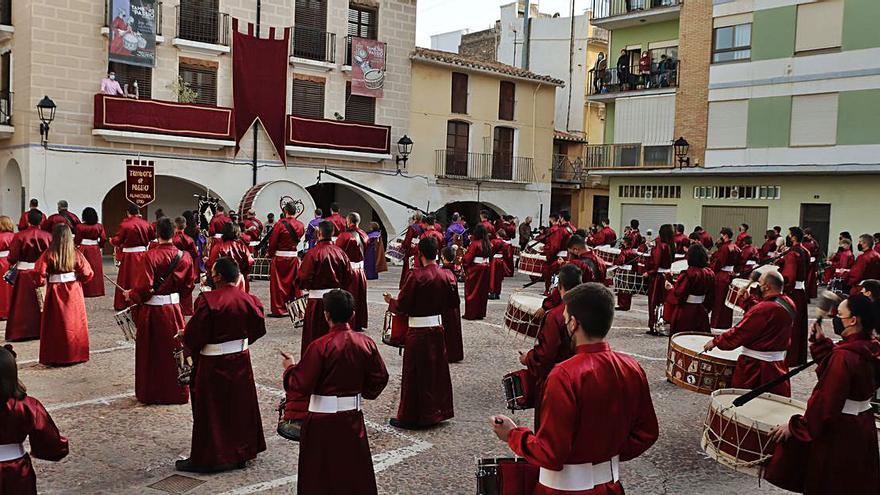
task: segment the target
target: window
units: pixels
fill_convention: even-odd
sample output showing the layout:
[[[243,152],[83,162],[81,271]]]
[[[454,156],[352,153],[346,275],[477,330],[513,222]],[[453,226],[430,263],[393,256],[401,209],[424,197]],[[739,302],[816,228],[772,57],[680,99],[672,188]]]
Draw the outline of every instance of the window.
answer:
[[[666,199],[679,199],[681,196],[681,186],[662,186],[640,185],[621,185],[618,189],[618,195],[622,198]]]
[[[798,5],[797,10],[797,25],[795,51],[798,52],[838,48],[841,46],[843,23],[844,0],[825,0],[820,2]]]
[[[514,136],[514,129],[505,127],[496,127],[494,131],[492,169],[491,175],[493,179],[512,180],[513,174],[513,158]]]
[[[446,176],[468,176],[469,128],[468,122],[455,121],[448,121],[447,126],[446,158],[445,165]]]
[[[357,37],[371,39],[378,39],[378,15],[376,9],[350,3],[348,13],[348,21],[347,42],[345,60],[345,65],[351,65],[351,37]]]
[[[511,121],[514,120],[515,100],[515,84],[508,81],[501,81],[500,84],[499,111],[499,119]]]
[[[293,83],[292,102],[292,114],[296,116],[306,117],[320,119],[324,118],[325,85],[324,80],[316,78],[306,78],[295,76]]]
[[[747,129],[749,100],[737,100],[735,101],[721,101],[709,103],[708,131],[707,149],[720,149],[745,148],[747,143]]]
[[[776,200],[781,199],[781,186],[733,185],[735,186],[694,186],[694,199],[743,199]]]
[[[0,125],[11,125],[12,97],[11,90],[11,50],[0,55]]]
[[[151,98],[151,90],[152,68],[111,62],[107,70],[115,72],[117,80],[124,90],[134,94],[134,82],[137,81],[139,99],[147,99]]]
[[[713,63],[747,60],[751,58],[751,23],[730,26],[720,27],[714,29],[713,51]]]
[[[226,15],[219,12],[219,0],[181,0],[178,13],[178,37],[189,40],[211,44],[226,44],[228,34],[224,29],[221,33],[221,22],[226,22]]]
[[[375,98],[356,95],[351,95],[351,82],[346,82],[346,96],[345,119],[351,121],[371,124],[375,123]]]
[[[179,66],[179,73],[184,82],[188,84],[191,89],[196,92],[194,103],[217,106],[217,70],[216,63],[210,62],[202,62],[193,60],[188,62],[181,62]]]
[[[790,146],[813,146],[832,145],[836,144],[837,138],[838,106],[838,93],[803,95],[792,97]]]
[[[295,0],[295,16],[293,32],[295,57],[321,61],[329,58],[326,30],[327,18],[327,7],[326,0]]]
[[[467,114],[468,94],[468,75],[461,73],[452,72],[452,113]]]

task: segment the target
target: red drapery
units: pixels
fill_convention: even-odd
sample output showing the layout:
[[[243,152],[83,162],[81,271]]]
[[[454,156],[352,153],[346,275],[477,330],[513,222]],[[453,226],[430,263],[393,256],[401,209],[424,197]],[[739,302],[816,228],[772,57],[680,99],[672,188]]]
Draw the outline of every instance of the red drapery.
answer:
[[[290,116],[288,130],[288,144],[299,146],[371,153],[379,153],[388,154],[390,150],[390,137],[391,127],[353,122]]]
[[[94,128],[101,129],[174,135],[212,139],[231,139],[233,134],[233,110],[229,108],[154,100],[136,100],[99,94],[94,96]]]

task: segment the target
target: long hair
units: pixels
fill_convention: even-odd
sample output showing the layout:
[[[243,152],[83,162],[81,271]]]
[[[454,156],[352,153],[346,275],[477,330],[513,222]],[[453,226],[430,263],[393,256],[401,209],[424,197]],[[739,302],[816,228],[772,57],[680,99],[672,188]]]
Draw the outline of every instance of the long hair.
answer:
[[[199,233],[199,227],[196,216],[194,212],[190,210],[187,210],[182,213],[182,217],[186,219],[186,227],[184,231],[187,235],[195,241],[198,239]]]
[[[8,345],[0,347],[0,407],[4,406],[9,399],[21,400],[25,398],[26,394],[26,388],[20,381],[18,377],[18,370],[16,361],[16,357],[11,345]]]
[[[487,238],[487,230],[483,224],[477,224],[474,229],[473,234],[474,240],[480,242],[484,252],[487,257],[491,255],[491,245]]]
[[[0,215],[0,232],[14,232],[14,224],[12,220],[9,216]]]
[[[49,249],[48,262],[50,270],[61,273],[73,272],[76,259],[76,251],[74,245],[73,236],[69,227],[66,223],[55,224],[53,231],[53,237]]]
[[[666,247],[669,253],[674,261],[674,255],[675,247],[673,239],[674,235],[674,230],[671,224],[664,224],[660,226],[658,236],[662,242],[666,244]]]

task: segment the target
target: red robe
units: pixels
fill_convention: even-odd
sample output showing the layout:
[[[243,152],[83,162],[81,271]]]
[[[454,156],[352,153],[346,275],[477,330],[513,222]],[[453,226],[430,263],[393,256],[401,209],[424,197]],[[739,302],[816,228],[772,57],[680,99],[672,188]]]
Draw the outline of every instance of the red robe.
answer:
[[[500,294],[502,290],[503,281],[506,271],[503,251],[506,244],[502,239],[497,237],[490,241],[492,248],[492,255],[490,263],[489,289],[489,293],[494,294]]]
[[[489,261],[492,255],[491,249],[485,250],[481,242],[472,241],[463,257],[462,265],[465,271],[465,312],[462,318],[466,320],[477,320],[485,317],[487,309],[490,278],[490,268]]]
[[[552,277],[555,272],[554,269],[558,269],[559,265],[555,263],[561,252],[565,252],[569,240],[575,231],[570,224],[559,224],[558,228],[550,233],[544,247],[544,253],[546,257],[546,262],[544,266],[544,271],[545,293],[549,293],[550,286]]]
[[[453,363],[462,361],[464,356],[460,308],[460,296],[454,307],[447,308],[442,315],[442,320],[447,358],[449,363]],[[454,266],[444,266],[444,270],[451,283],[455,285],[456,289],[456,295],[458,298],[458,293],[457,289],[458,285],[457,275],[455,273]]]
[[[287,314],[286,302],[301,297],[302,293],[297,281],[298,271],[300,267],[300,259],[296,256],[277,256],[278,251],[296,252],[300,241],[305,233],[304,225],[295,218],[286,217],[279,220],[272,229],[268,246],[267,256],[271,258],[270,269],[270,312],[275,315],[282,315]],[[282,223],[288,224],[295,235],[291,236],[290,232]]]
[[[410,322],[405,341],[401,386],[401,399],[396,418],[403,423],[422,426],[433,425],[453,417],[453,392],[445,346],[442,323],[434,326],[415,326]],[[446,310],[458,306],[459,298],[456,285],[446,271],[435,263],[411,271],[398,297],[391,300],[390,309],[393,313],[406,315],[411,318],[416,317],[441,316]]]
[[[634,271],[637,270],[638,255],[635,250],[630,248],[628,249],[621,249],[621,253],[615,258],[614,265],[619,267],[628,266]],[[632,295],[631,293],[622,291],[617,291],[617,310],[622,311],[629,311],[631,307]]]
[[[793,415],[788,424],[793,437],[777,446],[763,477],[774,485],[808,495],[838,494],[857,495],[875,495],[880,492],[880,462],[875,417],[870,408],[858,414],[842,413],[846,401],[866,401],[873,398],[875,390],[880,343],[861,334],[846,336],[841,343],[834,345],[826,337],[811,345],[811,354],[819,363],[817,370],[818,381],[810,397],[804,415]]]
[[[347,226],[347,220],[336,211],[325,219],[330,222],[334,225],[334,232],[333,237],[337,237],[341,233],[345,231]]]
[[[711,250],[714,246],[714,242],[712,237],[710,233],[704,230],[700,234],[700,241],[707,250]]]
[[[244,230],[243,234],[248,234],[252,239],[259,240],[261,236],[263,228],[263,224],[259,220],[255,218],[245,218],[243,222],[245,230]]]
[[[408,227],[401,245],[404,252],[404,256],[400,280],[399,283],[399,288],[402,288],[408,273],[411,268],[410,263],[411,256],[415,265],[420,266],[418,247],[412,242],[419,240],[426,227],[421,223],[414,223]]]
[[[644,238],[642,237],[638,228],[634,228],[629,231],[626,235],[631,241],[631,246],[635,249],[641,246],[644,242]]]
[[[10,341],[20,341],[36,339],[40,338],[40,326],[41,316],[36,295],[36,275],[32,270],[19,267],[15,283],[13,287],[8,319],[5,330],[5,340]],[[11,241],[7,260],[10,265],[15,265],[19,263],[34,263],[49,246],[51,241],[51,235],[35,226],[29,226],[25,229],[15,234]]]
[[[744,241],[747,236],[750,236],[750,232],[744,231],[738,233],[736,238],[735,241],[736,246],[742,249],[746,246]]]
[[[81,223],[76,226],[74,242],[79,250],[84,256],[92,268],[94,275],[91,281],[84,283],[82,287],[84,298],[101,297],[105,295],[102,249],[107,239],[103,226],[99,223],[92,225]],[[84,244],[84,240],[91,243]]]
[[[89,361],[89,337],[88,322],[81,283],[90,281],[93,276],[93,271],[83,255],[77,250],[74,268],[75,280],[66,282],[54,282],[48,279],[52,275],[57,275],[62,273],[49,267],[49,253],[48,249],[39,257],[34,270],[35,281],[38,286],[46,285],[44,308],[41,314],[39,363],[46,365],[67,365]]]
[[[368,319],[367,294],[367,284],[366,273],[364,269],[364,251],[368,241],[368,236],[363,230],[357,228],[353,230],[347,230],[339,234],[336,241],[336,245],[343,250],[350,260],[353,275],[346,289],[352,294],[354,301],[354,321],[353,328],[357,330],[367,329]]]
[[[767,260],[770,258],[771,254],[775,252],[777,248],[776,239],[774,238],[772,239],[765,239],[763,244],[759,250],[760,257],[759,258],[762,262]]]
[[[526,367],[535,379],[534,399],[535,407],[535,429],[539,428],[541,415],[541,409],[546,381],[554,366],[573,356],[573,352],[571,348],[571,339],[566,328],[564,316],[565,306],[560,304],[546,312],[537,336],[537,341],[534,347],[526,354]]]
[[[26,230],[29,224],[28,219],[29,210],[23,212],[21,216],[17,225],[18,231]],[[44,213],[40,212],[41,218],[40,223],[46,220],[47,217]],[[41,211],[35,207],[37,211]]]
[[[214,263],[221,257],[228,257],[232,259],[239,268],[241,274],[244,281],[244,290],[249,293],[249,274],[254,263],[254,260],[246,243],[239,239],[228,240],[222,239],[215,239],[211,244],[210,254],[206,263],[206,272],[211,274]]]
[[[609,245],[613,246],[616,242],[617,236],[613,229],[610,228],[610,226],[605,226],[593,235],[589,240],[589,246],[598,246]]]
[[[685,234],[681,233],[676,233],[673,237],[673,241],[675,245],[675,254],[686,254],[691,242],[691,241]]]
[[[746,244],[741,250],[739,258],[739,263],[735,269],[737,273],[741,274],[741,278],[747,278],[749,273],[751,272],[760,260],[760,254],[757,248],[750,244]]]
[[[847,282],[851,289],[850,295],[857,295],[860,291],[859,285],[863,280],[870,279],[880,279],[880,255],[874,249],[870,249],[858,255],[847,277]]]
[[[9,270],[8,257],[11,243],[14,233],[10,232],[0,232],[0,278]],[[8,318],[12,297],[12,291],[13,287],[4,281],[0,279],[0,320],[4,320]]]
[[[180,293],[180,307],[182,312],[185,317],[192,316],[193,312],[193,291],[195,287],[200,281],[199,261],[198,249],[193,239],[182,231],[176,231],[172,239],[174,246],[188,255],[192,265],[192,286],[181,288]]]
[[[67,224],[74,233],[77,225],[81,223],[80,219],[74,214],[68,211],[65,215],[58,213],[52,214],[41,222],[40,227],[43,230],[51,234],[55,225],[62,224]]]
[[[137,329],[135,365],[135,394],[139,402],[146,404],[185,404],[189,395],[186,387],[177,384],[178,369],[172,353],[180,346],[174,337],[186,324],[179,304],[150,305],[145,303],[155,295],[179,294],[193,289],[192,266],[189,256],[172,244],[163,243],[148,251],[140,265],[142,272],[137,276],[138,284],[132,287],[131,301],[140,305],[133,310]],[[179,251],[182,255],[172,273],[167,276],[172,260]],[[166,280],[154,291],[154,284],[162,276]]]
[[[710,333],[710,327],[708,309],[712,307],[715,287],[715,274],[710,268],[704,268],[690,267],[679,275],[672,291],[668,293],[666,300],[667,304],[666,308],[672,307],[669,315],[664,309],[664,319],[670,323],[670,331],[672,335],[681,332],[699,332]],[[689,302],[689,298],[693,301],[697,298],[704,298],[703,302]]]
[[[787,311],[778,303],[774,301],[777,296],[770,296],[751,306],[738,324],[723,334],[714,337],[714,343],[720,350],[733,350],[741,346],[754,351],[765,352],[784,352],[789,348],[794,321]],[[733,388],[750,389],[763,385],[788,372],[788,367],[784,359],[776,361],[768,361],[742,354],[738,359],[731,385]],[[791,395],[790,382],[786,380],[768,392],[787,397]],[[792,310],[797,307],[789,297],[781,295],[780,300],[789,305]]]
[[[658,437],[658,425],[645,373],[634,358],[611,351],[607,342],[577,346],[574,357],[556,365],[548,377],[544,394],[540,429],[535,433],[522,426],[511,431],[507,442],[512,451],[530,463],[545,469],[559,471],[567,464],[604,463],[619,455],[619,461],[627,461],[639,456],[654,444]],[[623,495],[624,491],[620,482],[609,482],[589,490],[567,491],[556,490],[538,483],[534,495]]]
[[[715,273],[715,285],[711,318],[710,325],[712,329],[726,330],[732,327],[733,321],[733,310],[725,305],[726,296],[732,281],[735,277],[736,266],[740,263],[740,250],[733,242],[728,241],[721,245],[717,251],[713,254],[710,266]]]
[[[231,219],[224,212],[219,212],[214,215],[209,223],[208,232],[210,237],[214,237],[222,233],[226,224],[230,223]]]
[[[807,353],[808,303],[804,286],[806,279],[806,273],[809,260],[809,253],[799,245],[795,245],[783,257],[781,270],[784,280],[784,294],[794,302],[797,312],[797,318],[791,334],[791,344],[787,354],[786,361],[789,366],[794,366],[806,363]]]
[[[20,458],[0,463],[0,493],[12,495],[36,495],[37,491],[35,470],[31,461],[32,457],[50,461],[59,461],[68,455],[69,450],[67,438],[61,435],[51,417],[41,402],[27,395],[23,400],[9,399],[0,409],[0,444],[20,444],[29,439],[29,453]]]
[[[824,276],[825,282],[827,283],[832,279],[838,276],[837,271],[840,270],[850,270],[855,262],[855,258],[851,249],[845,249],[839,248],[830,258],[830,265],[825,269]]]
[[[806,283],[807,296],[808,300],[817,297],[818,289],[818,277],[819,261],[821,254],[818,244],[815,240],[805,239],[801,245],[809,254],[809,264]]]
[[[186,325],[183,341],[193,359],[193,371],[190,389],[192,401],[193,421],[191,452],[190,458],[196,466],[216,466],[231,465],[253,459],[266,448],[249,350],[217,356],[203,356],[199,351],[207,344],[216,344],[246,338],[250,346],[266,333],[263,307],[259,299],[233,286],[224,286],[202,294],[196,299],[194,315]]]
[[[122,249],[147,247],[152,238],[150,234],[150,224],[138,215],[123,219],[116,234],[110,242],[115,246]],[[117,284],[124,289],[129,289],[139,283],[136,276],[144,270],[140,266],[146,251],[122,253],[121,262],[118,269]],[[114,297],[114,309],[118,311],[125,309],[127,305],[121,290],[117,286]]]
[[[648,281],[648,301],[649,305],[648,324],[649,328],[653,328],[657,318],[656,308],[664,303],[666,292],[665,284],[674,256],[674,246],[669,246],[658,238],[655,242],[654,246],[651,250],[651,254],[646,263],[646,269],[645,276]]]
[[[377,491],[372,459],[362,410],[351,410],[332,413],[307,413],[301,431],[297,486],[298,493],[336,495],[375,495]],[[346,323],[332,327],[328,333],[312,342],[299,362],[285,370],[283,379],[285,389],[308,397],[313,394],[323,396],[350,397],[360,394],[364,399],[375,400],[386,386],[389,376],[376,344],[364,333],[352,331]]]

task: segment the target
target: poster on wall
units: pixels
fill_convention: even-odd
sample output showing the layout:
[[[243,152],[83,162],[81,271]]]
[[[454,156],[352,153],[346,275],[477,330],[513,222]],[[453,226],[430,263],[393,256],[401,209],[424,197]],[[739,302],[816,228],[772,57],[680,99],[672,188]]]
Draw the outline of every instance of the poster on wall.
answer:
[[[352,73],[351,88],[351,94],[356,95],[377,98],[382,98],[385,79],[386,53],[386,43],[364,38],[352,37],[351,46]]]
[[[156,34],[158,18],[158,0],[110,0],[109,23],[109,61],[132,65],[151,67],[155,65]]]
[[[126,162],[126,199],[141,208],[155,201],[156,197],[156,193],[154,169],[154,162],[145,160],[134,160],[128,159]]]

